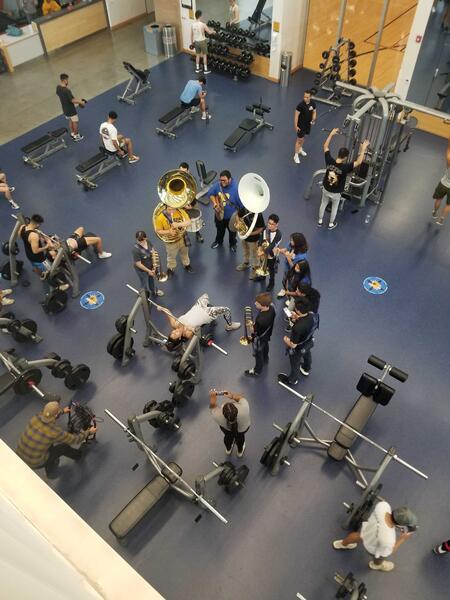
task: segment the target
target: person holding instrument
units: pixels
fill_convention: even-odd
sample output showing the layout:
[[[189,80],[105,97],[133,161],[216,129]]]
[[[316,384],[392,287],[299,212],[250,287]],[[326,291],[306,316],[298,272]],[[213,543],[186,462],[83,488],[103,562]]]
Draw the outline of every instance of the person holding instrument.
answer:
[[[219,181],[212,186],[209,191],[209,196],[214,208],[215,216],[216,236],[215,240],[211,246],[211,248],[215,249],[222,245],[226,230],[228,230],[230,251],[236,254],[236,232],[230,230],[229,223],[233,213],[243,207],[238,191],[238,184],[232,177],[230,171],[224,169],[219,176]]]
[[[209,406],[212,417],[219,426],[224,435],[225,454],[230,456],[236,443],[237,450],[237,457],[241,458],[245,450],[245,435],[249,428],[251,423],[250,418],[250,411],[247,399],[243,395],[224,390],[219,392],[215,389],[211,389],[209,393]],[[217,406],[217,397],[221,395],[225,396],[227,400],[221,406]]]
[[[160,297],[164,296],[164,292],[156,287],[155,280],[157,277],[154,258],[155,258],[154,250],[153,246],[149,240],[145,231],[138,231],[135,235],[136,240],[132,252],[134,268],[139,279],[141,287],[154,297]]]
[[[269,274],[269,280],[266,291],[270,292],[274,289],[275,275],[277,268],[277,263],[280,243],[283,235],[279,229],[279,216],[275,214],[271,214],[268,219],[267,227],[260,235],[258,243],[258,255],[261,262],[266,261]],[[265,276],[257,278],[260,279],[265,279]]]
[[[167,274],[169,278],[173,276],[177,263],[177,257],[179,253],[184,269],[188,272],[193,272],[190,262],[189,251],[185,238],[186,234],[182,235],[182,231],[186,229],[190,222],[188,217],[186,221],[186,212],[167,206],[158,215],[155,220],[155,233],[163,239],[167,255]]]
[[[245,371],[245,375],[249,377],[258,377],[269,360],[269,342],[272,334],[273,326],[276,314],[272,301],[271,293],[265,292],[256,296],[255,301],[255,308],[259,311],[253,323],[251,321],[247,322],[247,328],[251,335],[253,354],[255,358],[255,366],[251,369]]]
[[[341,132],[338,128],[334,128],[330,133],[325,142],[323,147],[325,155],[326,171],[323,181],[322,198],[319,210],[319,215],[317,224],[320,228],[323,223],[323,219],[326,208],[331,201],[332,206],[328,228],[330,230],[334,229],[337,225],[336,218],[341,199],[341,195],[344,191],[346,178],[349,173],[362,164],[366,152],[370,142],[366,139],[361,145],[360,151],[357,160],[353,162],[346,162],[349,155],[349,150],[344,147],[339,148],[337,159],[332,158],[329,148],[330,143],[333,137]]]
[[[178,168],[180,170],[189,174],[191,174],[190,171],[189,164],[186,162],[181,162]],[[190,204],[185,206],[185,210],[194,209],[197,205],[197,201],[195,198]],[[196,240],[197,242],[202,243],[204,242],[203,236],[201,234],[198,230],[195,234]]]

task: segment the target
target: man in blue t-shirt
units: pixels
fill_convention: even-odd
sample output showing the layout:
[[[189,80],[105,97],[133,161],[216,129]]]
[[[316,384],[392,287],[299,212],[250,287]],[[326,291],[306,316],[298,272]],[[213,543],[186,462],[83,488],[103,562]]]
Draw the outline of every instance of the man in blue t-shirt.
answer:
[[[229,227],[230,219],[233,213],[243,207],[243,205],[239,197],[238,190],[238,184],[232,177],[230,171],[224,170],[220,173],[219,180],[209,189],[209,196],[215,212],[216,237],[211,247],[214,249],[223,244],[225,233],[228,228],[229,235],[229,244],[231,252],[236,253],[236,232],[231,231]]]
[[[201,108],[202,114],[201,119],[204,120],[211,118],[211,115],[207,114],[206,109],[206,100],[205,100],[207,92],[203,88],[206,84],[206,78],[202,75],[196,80],[189,80],[185,86],[180,97],[180,103],[183,108],[191,108],[191,112],[195,113]]]

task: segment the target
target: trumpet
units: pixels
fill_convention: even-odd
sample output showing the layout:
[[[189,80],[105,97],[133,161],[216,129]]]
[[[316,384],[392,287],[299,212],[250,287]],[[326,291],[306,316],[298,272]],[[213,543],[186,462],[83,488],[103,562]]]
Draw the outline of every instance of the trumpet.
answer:
[[[244,326],[245,336],[240,337],[239,341],[241,345],[247,346],[252,342],[251,331],[249,331],[253,326],[253,316],[252,309],[249,305],[244,308]]]
[[[268,266],[268,256],[265,251],[269,245],[269,240],[264,240],[258,249],[258,252],[260,263],[259,267],[256,268],[255,273],[258,277],[266,277],[269,275]]]
[[[151,253],[153,262],[153,266],[157,280],[160,282],[165,282],[169,279],[166,273],[162,272],[160,263],[160,259],[159,254],[155,248],[152,248]]]

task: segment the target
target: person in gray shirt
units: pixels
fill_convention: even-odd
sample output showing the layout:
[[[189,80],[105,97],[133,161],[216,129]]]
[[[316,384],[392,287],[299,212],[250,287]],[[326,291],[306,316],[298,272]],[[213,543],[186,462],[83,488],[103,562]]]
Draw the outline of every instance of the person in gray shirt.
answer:
[[[434,208],[432,212],[432,216],[438,226],[442,226],[450,210],[450,138],[449,140],[447,150],[447,168],[443,176],[434,191],[433,198],[435,201]],[[446,204],[440,216],[439,211],[443,197],[446,197]]]
[[[233,393],[229,391],[218,391],[212,388],[209,393],[210,397],[210,411],[213,418],[224,434],[225,453],[230,456],[236,443],[237,450],[237,457],[241,458],[245,450],[245,435],[250,426],[250,413],[248,401],[241,394]],[[217,404],[217,398],[220,394],[228,399],[219,407]]]

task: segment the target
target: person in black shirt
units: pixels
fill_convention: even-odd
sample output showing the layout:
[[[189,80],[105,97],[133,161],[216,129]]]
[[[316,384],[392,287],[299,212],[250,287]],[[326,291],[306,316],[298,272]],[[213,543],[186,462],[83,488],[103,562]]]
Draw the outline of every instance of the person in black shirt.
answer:
[[[255,301],[255,305],[258,311],[259,311],[254,323],[248,322],[247,325],[252,336],[253,354],[255,358],[255,364],[254,368],[245,371],[245,375],[252,377],[256,377],[260,375],[263,369],[265,363],[269,362],[269,343],[271,336],[276,313],[272,303],[272,298],[270,293],[264,292],[256,296]]]
[[[148,239],[145,231],[138,231],[136,234],[136,240],[132,252],[134,268],[139,279],[141,287],[154,297],[160,297],[164,296],[164,292],[156,288],[155,281],[156,275],[154,261],[154,257],[152,252],[153,248],[152,244]]]
[[[294,122],[294,128],[297,134],[297,138],[295,146],[295,151],[293,159],[295,163],[299,164],[300,162],[299,154],[306,157],[307,153],[303,149],[304,137],[310,133],[311,125],[315,124],[317,115],[315,102],[311,100],[311,90],[306,90],[303,97],[303,101],[298,104],[295,111]]]
[[[261,234],[265,228],[265,223],[262,213],[258,213],[254,229],[248,237],[242,240],[243,255],[243,262],[236,267],[236,271],[241,271],[251,268],[249,279],[253,280],[257,279],[256,269],[259,265],[258,250],[258,242]],[[254,220],[254,213],[250,212],[244,207],[238,209],[237,215],[249,228]]]
[[[341,198],[341,195],[344,190],[347,175],[356,168],[363,162],[365,153],[369,145],[369,141],[365,140],[361,145],[360,153],[356,161],[352,162],[346,162],[349,155],[348,149],[344,147],[339,148],[337,160],[332,157],[329,150],[329,145],[333,137],[341,132],[335,127],[330,133],[325,142],[323,147],[325,155],[326,171],[323,181],[322,198],[319,210],[319,216],[317,224],[320,228],[323,223],[323,218],[325,210],[330,201],[332,206],[328,228],[330,230],[334,229],[337,225],[335,221]]]
[[[300,283],[297,288],[297,290],[299,297],[305,297],[310,302],[311,306],[311,312],[318,313],[319,309],[320,301],[321,296],[318,290],[312,287],[311,284],[305,283]]]
[[[306,298],[302,297],[296,301],[295,308],[291,315],[291,319],[294,323],[290,336],[284,336],[283,340],[288,349],[291,369],[289,375],[282,373],[278,373],[278,380],[289,385],[297,385],[299,371],[305,376],[309,375],[312,363],[311,352],[313,345],[313,334],[318,324],[318,315],[313,314],[311,308],[311,304]]]
[[[260,235],[258,242],[258,252],[260,260],[267,258],[267,269],[269,273],[269,282],[266,289],[268,292],[272,291],[274,287],[275,275],[277,265],[279,249],[279,245],[282,239],[282,234],[279,228],[279,216],[275,214],[271,214],[268,219],[267,227]],[[261,277],[257,279],[265,279]]]
[[[56,87],[56,93],[60,100],[63,113],[68,121],[70,126],[72,139],[77,142],[82,140],[83,136],[79,134],[79,118],[77,112],[76,106],[84,107],[86,101],[82,99],[76,99],[68,87],[69,76],[64,73],[60,75],[60,84]]]

